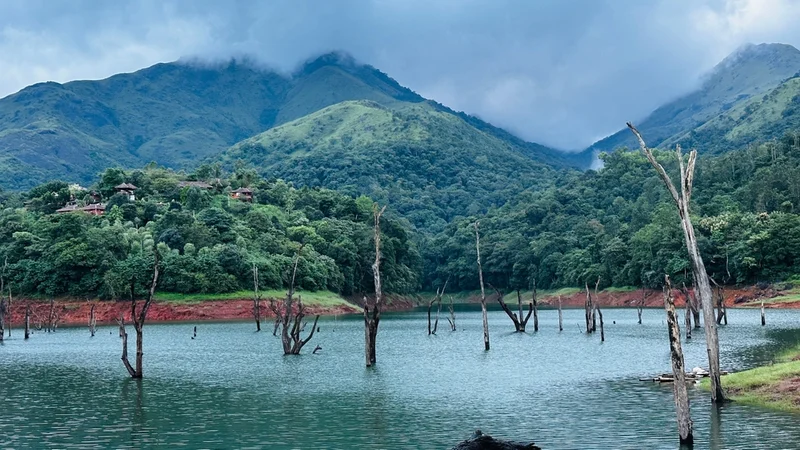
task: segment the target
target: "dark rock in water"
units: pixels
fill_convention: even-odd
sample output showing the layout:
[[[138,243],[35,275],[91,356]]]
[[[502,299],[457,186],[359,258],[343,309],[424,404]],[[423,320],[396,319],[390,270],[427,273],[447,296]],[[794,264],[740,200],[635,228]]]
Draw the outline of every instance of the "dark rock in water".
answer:
[[[476,430],[471,438],[456,445],[452,450],[542,450],[533,443],[524,443],[495,439],[488,435],[483,434],[480,430]]]

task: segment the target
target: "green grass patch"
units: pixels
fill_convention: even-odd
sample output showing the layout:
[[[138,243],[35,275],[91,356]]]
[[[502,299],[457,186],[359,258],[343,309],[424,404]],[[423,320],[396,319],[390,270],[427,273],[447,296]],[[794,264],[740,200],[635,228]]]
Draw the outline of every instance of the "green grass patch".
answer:
[[[206,301],[218,301],[244,299],[252,299],[253,295],[253,291],[239,291],[235,292],[218,294],[186,294],[162,292],[157,293],[155,297],[157,301],[178,304],[185,304],[200,303]],[[354,306],[342,297],[334,292],[326,291],[297,291],[296,295],[302,297],[303,301],[306,305],[323,306],[336,306],[343,305]],[[287,293],[283,290],[267,290],[261,292],[261,298],[265,300],[271,298],[282,299]]]
[[[778,355],[778,363],[749,370],[730,374],[722,377],[722,385],[732,400],[745,404],[791,412],[800,412],[800,360],[792,360],[800,356],[800,345],[799,345]],[[705,389],[709,389],[710,383],[708,379],[703,379],[700,386]]]
[[[763,299],[765,305],[774,304],[789,303],[800,302],[800,289],[795,289],[788,291],[784,294],[773,298],[767,298]],[[761,301],[760,299],[745,303],[741,306],[760,306]]]

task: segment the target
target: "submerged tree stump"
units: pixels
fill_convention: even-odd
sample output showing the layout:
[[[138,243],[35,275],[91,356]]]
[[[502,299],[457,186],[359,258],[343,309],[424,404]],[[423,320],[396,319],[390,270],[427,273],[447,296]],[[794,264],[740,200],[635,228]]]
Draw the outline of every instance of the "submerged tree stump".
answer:
[[[764,302],[762,298],[761,304],[761,308],[760,312],[761,316],[761,325],[764,326],[766,325],[765,314]]]
[[[528,443],[509,441],[494,438],[488,435],[483,434],[480,430],[476,430],[471,438],[464,441],[454,446],[452,450],[542,450],[532,442]]]

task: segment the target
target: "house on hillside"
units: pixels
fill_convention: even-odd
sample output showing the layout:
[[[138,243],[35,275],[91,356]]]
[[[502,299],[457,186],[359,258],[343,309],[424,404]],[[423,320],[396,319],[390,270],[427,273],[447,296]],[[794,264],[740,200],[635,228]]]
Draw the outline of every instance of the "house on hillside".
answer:
[[[240,188],[235,190],[231,191],[231,198],[237,199],[243,201],[252,202],[253,196],[253,191],[248,188]]]
[[[56,213],[60,214],[76,212],[84,212],[91,215],[96,216],[100,216],[104,215],[106,208],[104,204],[99,203],[95,203],[82,207],[78,206],[76,202],[71,202],[56,211]]]
[[[128,196],[130,201],[135,201],[135,192],[138,188],[134,185],[129,183],[123,183],[114,187],[116,192]]]
[[[56,210],[55,212],[59,214],[69,213],[72,212],[82,210],[74,203],[68,203],[68,204],[61,208]]]
[[[91,215],[96,216],[100,216],[104,215],[106,208],[104,204],[99,203],[96,203],[85,206],[81,210]]]
[[[213,186],[207,183],[200,181],[181,181],[177,184],[179,188],[192,187],[200,189],[210,190],[213,189]]]

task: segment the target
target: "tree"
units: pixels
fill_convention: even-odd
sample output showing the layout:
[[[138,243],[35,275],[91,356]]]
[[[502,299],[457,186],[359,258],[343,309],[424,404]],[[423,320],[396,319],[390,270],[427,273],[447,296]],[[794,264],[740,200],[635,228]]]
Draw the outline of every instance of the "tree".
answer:
[[[365,342],[365,354],[366,366],[370,367],[376,363],[376,340],[383,302],[383,294],[382,290],[380,266],[381,262],[381,239],[380,220],[386,208],[386,204],[379,211],[377,203],[373,204],[375,258],[372,268],[375,292],[374,300],[371,304],[365,295],[364,300]]]
[[[128,356],[127,333],[125,329],[125,321],[123,316],[118,319],[119,328],[122,339],[122,354],[121,359],[125,367],[132,378],[143,378],[143,328],[149,308],[154,298],[155,291],[158,283],[159,271],[159,250],[154,245],[153,252],[154,259],[152,280],[147,297],[142,306],[138,309],[134,286],[136,282],[135,277],[131,281],[131,316],[136,334],[136,354],[135,367],[133,367],[129,361]]]
[[[301,244],[296,253],[293,264],[291,279],[288,290],[283,302],[280,305],[272,299],[270,303],[272,309],[281,328],[281,338],[284,355],[298,355],[302,349],[312,338],[316,330],[319,317],[319,315],[316,315],[311,331],[305,339],[301,338],[301,334],[305,326],[303,320],[305,316],[305,308],[302,301],[302,297],[298,296],[297,309],[294,308],[294,304],[295,282],[297,273],[297,269],[301,256],[304,245]]]
[[[483,273],[481,262],[480,247],[480,237],[478,229],[479,225],[478,221],[473,223],[476,239],[476,243],[477,263],[479,275],[479,280],[481,292],[481,304],[482,314],[483,332],[485,348],[486,351],[490,350],[490,346],[488,325],[488,321]]]
[[[626,124],[636,137],[642,151],[659,176],[669,192],[679,212],[687,250],[691,261],[693,275],[702,306],[709,363],[709,370],[711,382],[711,395],[713,403],[724,402],[726,398],[721,382],[718,335],[713,311],[714,307],[709,277],[706,271],[704,262],[700,254],[690,215],[690,204],[697,151],[693,149],[689,154],[688,161],[684,162],[680,146],[676,146],[675,154],[679,165],[681,192],[678,192],[669,176],[648,147],[640,133],[630,122]]]

